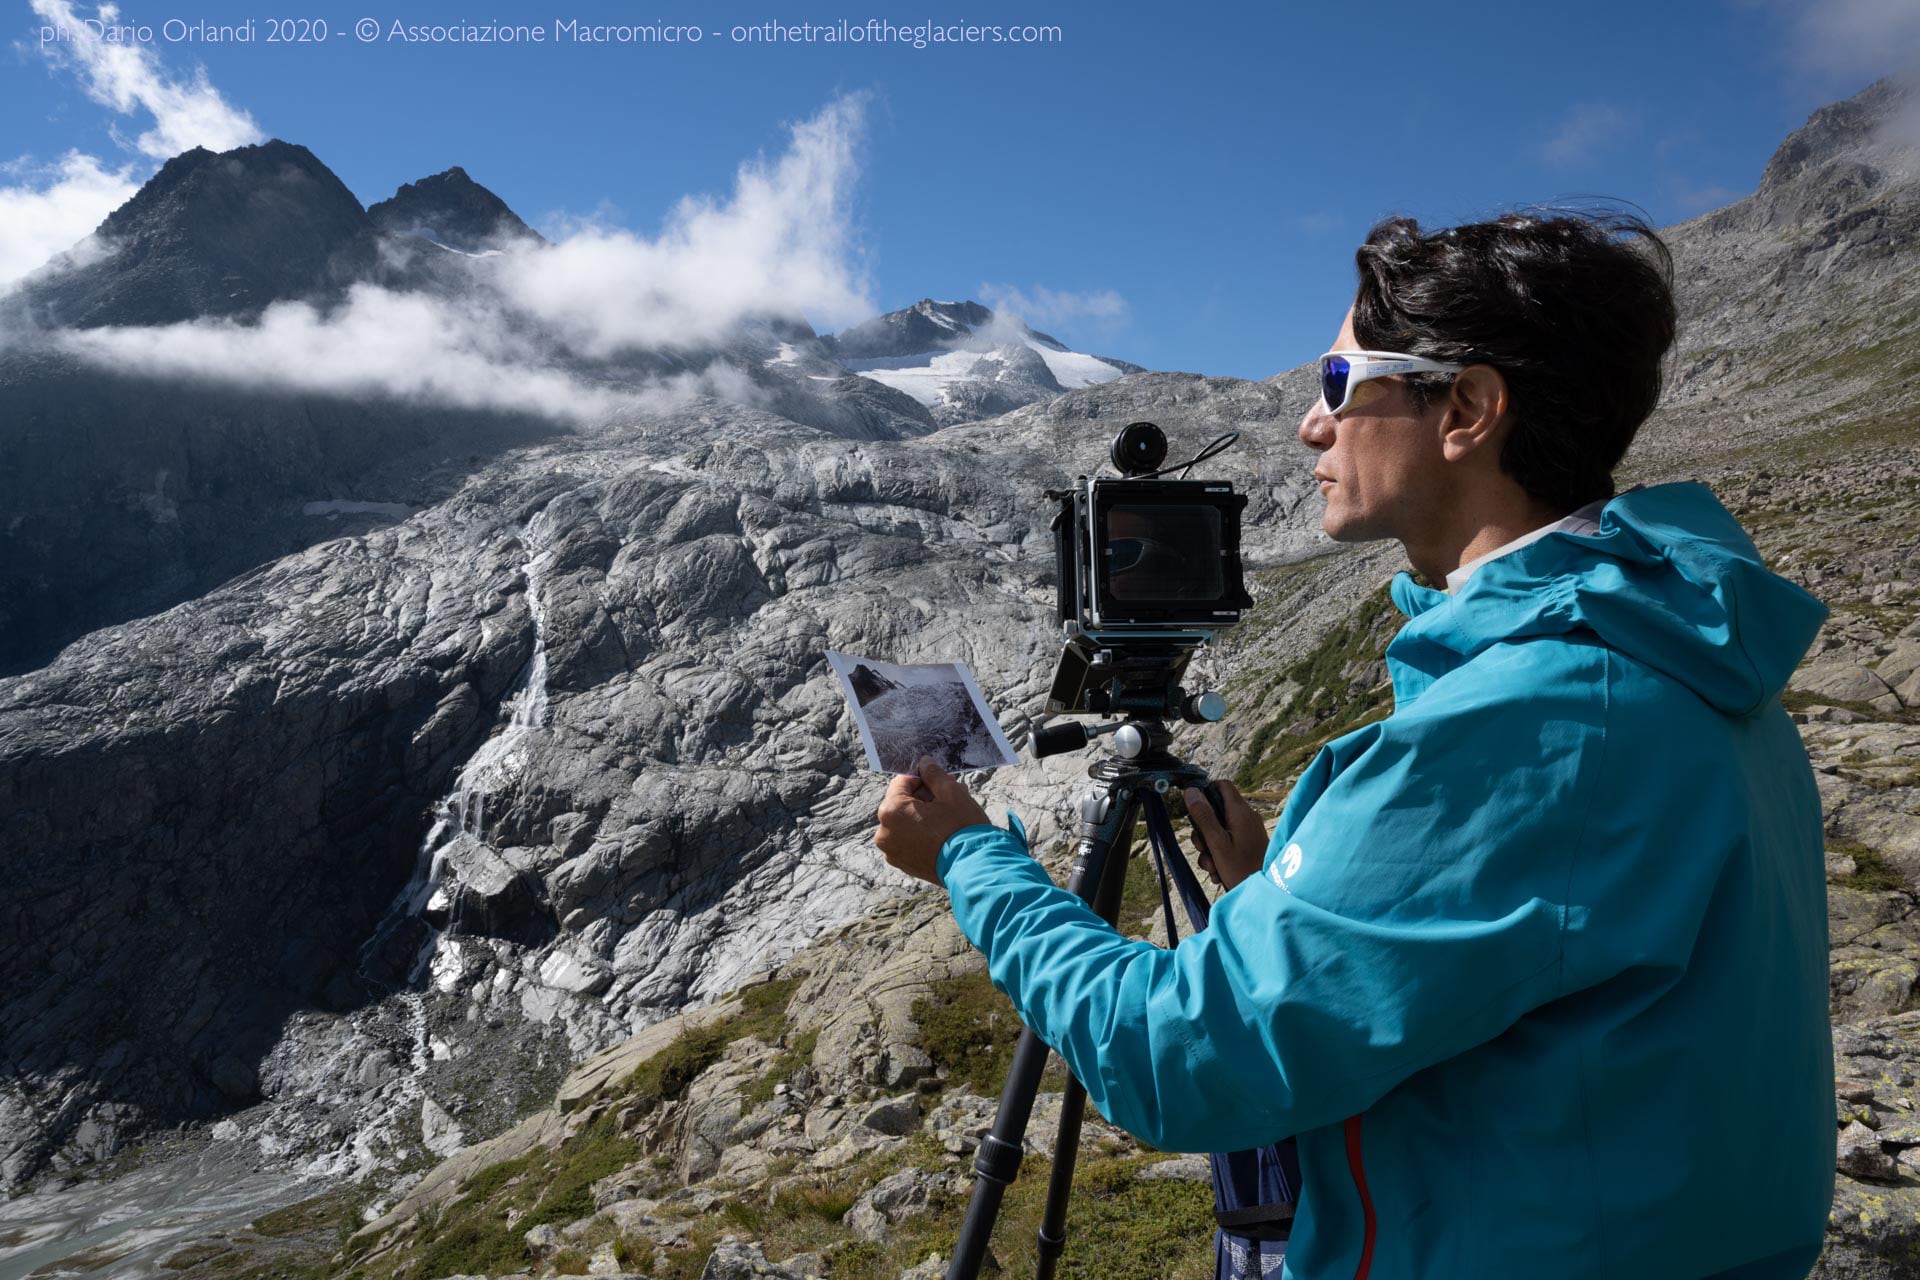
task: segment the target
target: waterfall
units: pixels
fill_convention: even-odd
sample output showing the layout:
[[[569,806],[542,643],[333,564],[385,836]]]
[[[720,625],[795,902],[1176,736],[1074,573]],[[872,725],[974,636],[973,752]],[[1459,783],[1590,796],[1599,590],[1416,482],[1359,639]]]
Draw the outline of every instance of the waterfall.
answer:
[[[430,968],[443,931],[424,916],[452,908],[444,886],[449,848],[463,835],[482,840],[488,797],[513,788],[525,771],[533,739],[548,715],[546,608],[541,588],[541,560],[546,550],[546,538],[534,535],[534,518],[524,533],[529,556],[523,568],[525,594],[533,623],[533,650],[503,705],[506,725],[487,739],[461,768],[448,794],[436,805],[434,820],[419,849],[413,873],[361,950],[359,969],[363,978],[388,985],[380,971],[397,937],[406,931],[421,930],[422,937],[407,964],[403,985],[415,988]]]

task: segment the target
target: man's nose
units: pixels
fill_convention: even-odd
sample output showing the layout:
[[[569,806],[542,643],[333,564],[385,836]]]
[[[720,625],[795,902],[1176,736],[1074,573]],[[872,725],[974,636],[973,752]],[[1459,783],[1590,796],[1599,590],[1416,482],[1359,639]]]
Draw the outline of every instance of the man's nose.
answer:
[[[1323,400],[1316,399],[1302,418],[1298,427],[1298,438],[1311,449],[1324,450],[1332,446],[1337,420],[1335,416],[1327,411]]]

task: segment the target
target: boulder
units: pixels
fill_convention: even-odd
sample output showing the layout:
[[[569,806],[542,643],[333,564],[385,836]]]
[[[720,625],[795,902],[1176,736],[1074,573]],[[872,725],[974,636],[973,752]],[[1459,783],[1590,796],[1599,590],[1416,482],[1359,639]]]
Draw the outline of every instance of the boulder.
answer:
[[[1205,1155],[1187,1154],[1173,1159],[1157,1162],[1142,1169],[1137,1176],[1142,1180],[1152,1181],[1161,1180],[1188,1181],[1212,1184],[1211,1164]]]
[[[728,1238],[717,1245],[709,1257],[701,1274],[701,1280],[808,1280],[811,1273],[768,1262],[760,1244]]]
[[[1839,1136],[1837,1151],[1837,1167],[1839,1171],[1853,1177],[1876,1180],[1892,1179],[1896,1174],[1896,1161],[1883,1150],[1874,1131],[1856,1120],[1848,1124]]]
[[[862,1238],[878,1242],[885,1239],[890,1228],[908,1216],[929,1207],[936,1190],[936,1177],[920,1169],[908,1168],[887,1176],[861,1196],[843,1217],[843,1223]]]
[[[858,1121],[864,1127],[889,1136],[901,1137],[911,1132],[917,1127],[921,1114],[922,1099],[918,1093],[908,1093],[878,1101],[865,1108]]]
[[[1876,699],[1890,696],[1893,692],[1883,678],[1857,661],[1841,659],[1821,662],[1799,669],[1790,680],[1789,687],[1795,691],[1840,702],[1871,703]]]

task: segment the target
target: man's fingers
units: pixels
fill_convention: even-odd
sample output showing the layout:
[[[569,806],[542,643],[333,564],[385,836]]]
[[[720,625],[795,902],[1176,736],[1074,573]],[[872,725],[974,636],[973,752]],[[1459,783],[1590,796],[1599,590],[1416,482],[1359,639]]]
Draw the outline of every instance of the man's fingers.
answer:
[[[955,779],[930,757],[922,757],[918,763],[918,777],[935,798],[945,798],[955,784]]]
[[[1227,814],[1227,825],[1237,843],[1248,848],[1263,848],[1268,840],[1265,825],[1233,783],[1223,780],[1217,782]]]
[[[884,803],[891,803],[904,807],[911,801],[924,801],[932,799],[932,795],[918,774],[900,774],[893,777],[888,784]]]
[[[889,783],[876,815],[880,830],[876,833],[876,844],[881,843],[881,837],[902,830],[918,820],[916,807],[931,798],[924,794],[921,781],[917,775],[897,775]]]
[[[1210,849],[1222,847],[1232,841],[1222,827],[1209,801],[1198,788],[1186,788],[1184,795],[1187,805],[1189,819],[1202,839]]]

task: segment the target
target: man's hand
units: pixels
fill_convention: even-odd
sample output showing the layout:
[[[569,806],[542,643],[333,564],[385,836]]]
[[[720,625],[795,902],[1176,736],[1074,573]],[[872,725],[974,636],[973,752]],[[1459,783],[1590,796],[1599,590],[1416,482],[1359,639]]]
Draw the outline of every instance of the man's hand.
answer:
[[[873,841],[891,865],[917,878],[939,886],[938,855],[947,838],[962,829],[991,821],[966,788],[930,758],[922,758],[917,775],[898,775],[890,782],[878,812],[878,828]]]
[[[1262,822],[1230,781],[1216,781],[1228,819],[1224,828],[1210,803],[1198,788],[1189,788],[1184,792],[1189,818],[1205,848],[1198,858],[1200,867],[1218,884],[1229,890],[1261,869],[1268,842],[1268,834]]]

